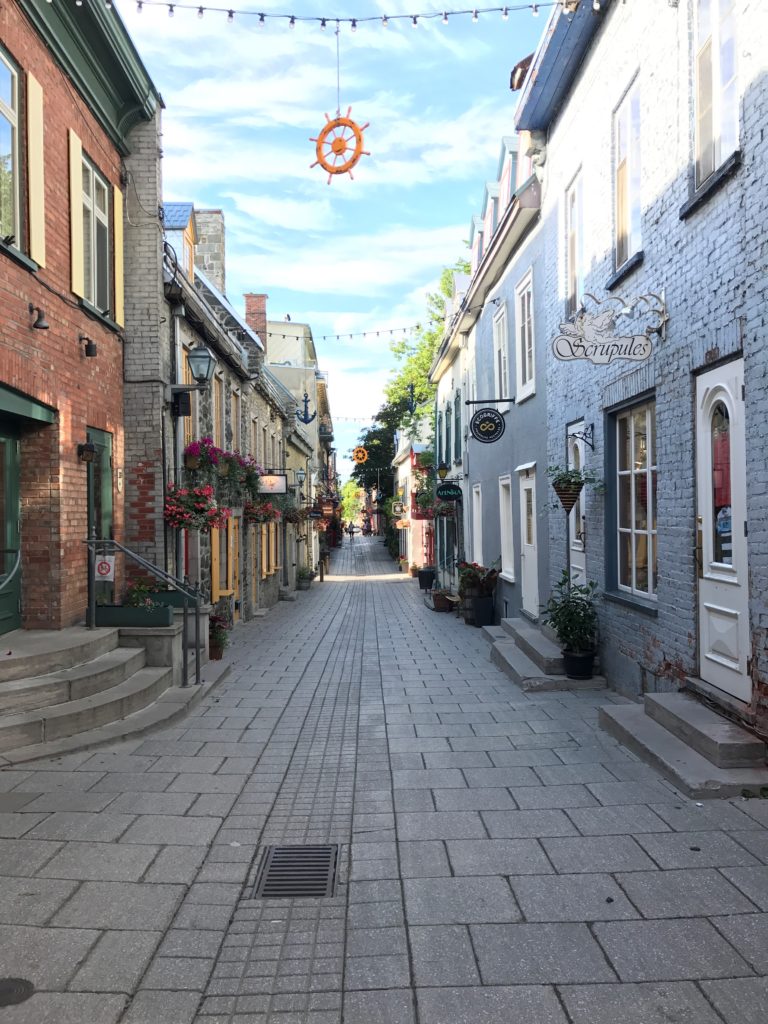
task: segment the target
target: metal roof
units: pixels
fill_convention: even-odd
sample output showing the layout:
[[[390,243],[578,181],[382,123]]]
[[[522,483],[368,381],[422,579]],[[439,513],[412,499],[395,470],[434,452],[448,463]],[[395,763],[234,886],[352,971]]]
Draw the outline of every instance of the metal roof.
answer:
[[[164,227],[168,230],[184,230],[192,217],[194,210],[194,205],[190,202],[163,202],[163,221]]]

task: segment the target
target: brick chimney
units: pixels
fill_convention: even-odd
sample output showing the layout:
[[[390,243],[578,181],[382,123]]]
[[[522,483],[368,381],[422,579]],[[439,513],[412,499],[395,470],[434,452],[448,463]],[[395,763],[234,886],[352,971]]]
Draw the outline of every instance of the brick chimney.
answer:
[[[244,293],[245,305],[245,318],[247,325],[260,337],[266,354],[267,348],[267,311],[266,307],[268,295],[261,293]]]

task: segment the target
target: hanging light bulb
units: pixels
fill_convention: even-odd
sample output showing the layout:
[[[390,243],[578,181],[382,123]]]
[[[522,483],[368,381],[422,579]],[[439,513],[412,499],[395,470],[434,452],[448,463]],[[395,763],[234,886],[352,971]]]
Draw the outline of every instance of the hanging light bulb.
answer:
[[[412,17],[412,28],[417,28],[418,26],[418,18],[415,14]]]
[[[600,0],[593,0],[592,7],[594,13],[598,13],[600,11],[601,7]]]
[[[294,29],[295,27],[296,21],[295,16],[291,15],[289,22],[289,28]]]
[[[141,13],[143,9],[143,4],[142,0],[137,0],[137,13]]]
[[[447,25],[449,20],[447,12],[443,12],[442,21],[443,25]]]
[[[507,20],[508,20],[509,15],[508,8],[504,7],[502,11],[502,20],[506,21]]]
[[[235,14],[234,10],[230,9],[228,12],[227,19],[228,23],[233,23],[234,21]]]
[[[168,14],[169,18],[174,18],[175,8],[174,4],[169,4],[168,7]]]
[[[198,9],[197,14],[198,19],[202,19],[204,15],[204,9],[201,5]]]
[[[534,17],[538,17],[539,15],[539,11],[538,4],[534,3],[532,7],[532,16]]]
[[[260,13],[259,16],[259,20],[258,24],[260,28],[264,28],[265,26],[265,17],[264,13]]]
[[[356,32],[357,28],[357,23],[355,18],[351,18],[351,30],[352,32]]]
[[[474,9],[472,15],[472,21],[473,23],[477,23],[479,19],[478,13],[478,9]]]
[[[388,18],[385,14],[382,18],[382,26],[386,28],[387,26],[388,28],[389,20]]]
[[[76,6],[81,7],[83,4],[83,0],[76,0]]]

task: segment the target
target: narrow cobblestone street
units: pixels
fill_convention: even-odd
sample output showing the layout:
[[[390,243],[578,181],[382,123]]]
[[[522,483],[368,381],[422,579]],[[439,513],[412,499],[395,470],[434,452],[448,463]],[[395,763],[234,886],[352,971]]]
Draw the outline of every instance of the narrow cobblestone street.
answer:
[[[234,633],[229,677],[175,727],[115,746],[0,772],[0,975],[29,978],[38,989],[30,1001],[0,1011],[1,1024],[442,1024],[669,1024],[764,1024],[768,1010],[768,800],[691,802],[596,728],[597,708],[620,697],[599,690],[525,695],[492,665],[481,631],[425,608],[416,581],[398,574],[379,539],[356,539],[335,554],[330,578]],[[338,844],[342,847],[337,894],[331,898],[267,900],[252,897],[263,845]]]

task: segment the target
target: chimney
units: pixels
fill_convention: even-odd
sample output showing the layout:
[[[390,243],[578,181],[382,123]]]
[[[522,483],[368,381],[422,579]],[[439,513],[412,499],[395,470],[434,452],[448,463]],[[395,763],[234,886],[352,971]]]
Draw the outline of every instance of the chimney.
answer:
[[[197,234],[197,244],[195,248],[195,263],[222,295],[226,294],[225,279],[225,228],[223,211],[216,209],[207,209],[205,210],[195,210],[195,223]]]
[[[245,305],[245,318],[247,325],[260,337],[266,354],[267,348],[267,311],[266,307],[268,295],[261,293],[244,293]]]

